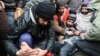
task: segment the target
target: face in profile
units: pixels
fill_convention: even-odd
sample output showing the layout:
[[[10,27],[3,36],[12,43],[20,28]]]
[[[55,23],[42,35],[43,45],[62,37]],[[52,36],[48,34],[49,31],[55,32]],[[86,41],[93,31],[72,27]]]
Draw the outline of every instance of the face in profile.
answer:
[[[48,20],[47,20],[43,18],[39,18],[38,23],[40,24],[38,25],[44,26],[48,25]]]

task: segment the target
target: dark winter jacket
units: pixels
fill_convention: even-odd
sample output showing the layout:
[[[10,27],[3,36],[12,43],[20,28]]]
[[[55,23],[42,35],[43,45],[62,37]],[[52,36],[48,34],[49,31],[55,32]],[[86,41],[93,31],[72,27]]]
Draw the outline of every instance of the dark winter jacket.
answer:
[[[46,27],[40,27],[37,23],[37,19],[35,15],[35,7],[34,10],[29,9],[28,11],[24,11],[23,15],[21,16],[17,22],[16,26],[17,24],[17,27],[15,29],[15,36],[13,36],[12,37],[12,38],[11,37],[11,35],[9,35],[9,37],[7,39],[3,40],[3,43],[6,45],[4,45],[6,50],[12,55],[15,55],[18,50],[18,48],[16,48],[14,44],[12,43],[14,42],[12,42],[8,39],[16,39],[19,37],[16,37],[16,35],[18,36],[20,34],[26,32],[28,32],[32,35],[33,39],[37,40],[34,42],[37,42],[37,44],[41,44],[41,42],[47,42],[41,47],[40,48],[44,47],[42,48],[50,51],[51,51],[53,47],[54,39],[55,35],[54,31],[51,26],[52,25],[49,25],[45,28]],[[50,23],[51,24],[51,20]]]
[[[26,31],[28,30],[28,33],[29,31],[36,40],[37,41],[41,42],[42,41],[48,40],[48,44],[46,48],[48,50],[50,50],[53,43],[53,39],[55,36],[53,29],[51,24],[52,24],[51,20],[48,25],[46,27],[42,27],[38,25],[37,20],[38,20],[35,15],[35,9],[33,10],[32,11],[30,7],[30,10],[25,12],[22,16],[22,18],[19,18],[21,19],[17,22],[18,24],[18,28],[20,28],[16,30],[24,32],[23,31],[23,30]],[[20,33],[20,32],[19,31],[19,33]]]

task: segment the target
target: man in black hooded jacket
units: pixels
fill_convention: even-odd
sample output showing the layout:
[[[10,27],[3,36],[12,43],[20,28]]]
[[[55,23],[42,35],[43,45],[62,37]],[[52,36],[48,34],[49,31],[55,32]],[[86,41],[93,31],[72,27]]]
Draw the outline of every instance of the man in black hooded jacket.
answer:
[[[52,19],[55,12],[55,7],[51,4],[47,2],[43,2],[38,5],[29,9],[30,10],[24,11],[24,12],[22,16],[21,15],[20,20],[19,18],[16,25],[18,26],[14,29],[16,29],[15,31],[15,35],[17,35],[17,36],[26,32],[30,33],[27,35],[31,35],[32,37],[33,42],[31,43],[35,44],[31,46],[34,48],[38,48],[43,51],[40,51],[39,55],[45,55],[47,52],[52,50],[54,41],[55,34],[53,29],[52,27],[52,23],[51,19]],[[17,53],[17,55],[19,54],[19,50],[14,43],[19,42],[17,41],[21,38],[15,37],[10,38],[12,37],[10,37],[8,37],[2,41],[4,44],[4,46],[6,50],[10,55],[15,56]],[[24,52],[24,54],[22,55],[28,54]],[[27,39],[29,38],[24,38]]]

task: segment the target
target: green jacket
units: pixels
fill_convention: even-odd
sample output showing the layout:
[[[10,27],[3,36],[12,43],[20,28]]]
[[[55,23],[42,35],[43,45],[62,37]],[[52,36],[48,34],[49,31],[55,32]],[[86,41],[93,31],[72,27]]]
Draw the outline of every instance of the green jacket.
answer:
[[[92,25],[90,30],[87,32],[86,33],[84,36],[85,39],[88,40],[96,41],[100,41],[100,5],[99,7],[100,3],[100,0],[92,0],[90,4],[89,3],[89,8],[93,8],[97,9],[97,12],[96,17],[92,23],[94,25]]]

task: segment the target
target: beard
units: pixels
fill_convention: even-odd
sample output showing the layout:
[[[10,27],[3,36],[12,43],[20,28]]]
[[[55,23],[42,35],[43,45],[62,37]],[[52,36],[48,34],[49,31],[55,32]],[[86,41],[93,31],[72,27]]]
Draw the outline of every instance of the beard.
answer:
[[[41,29],[48,29],[50,26],[50,24],[45,25],[37,23],[39,24],[37,26]]]
[[[82,14],[87,15],[89,13],[87,12],[81,12]]]
[[[47,25],[46,25],[39,23],[39,19],[38,17],[36,21],[37,23],[37,27],[41,29],[48,29],[50,26],[50,20]]]
[[[67,27],[69,28],[74,26],[72,25],[68,25],[67,23]]]

